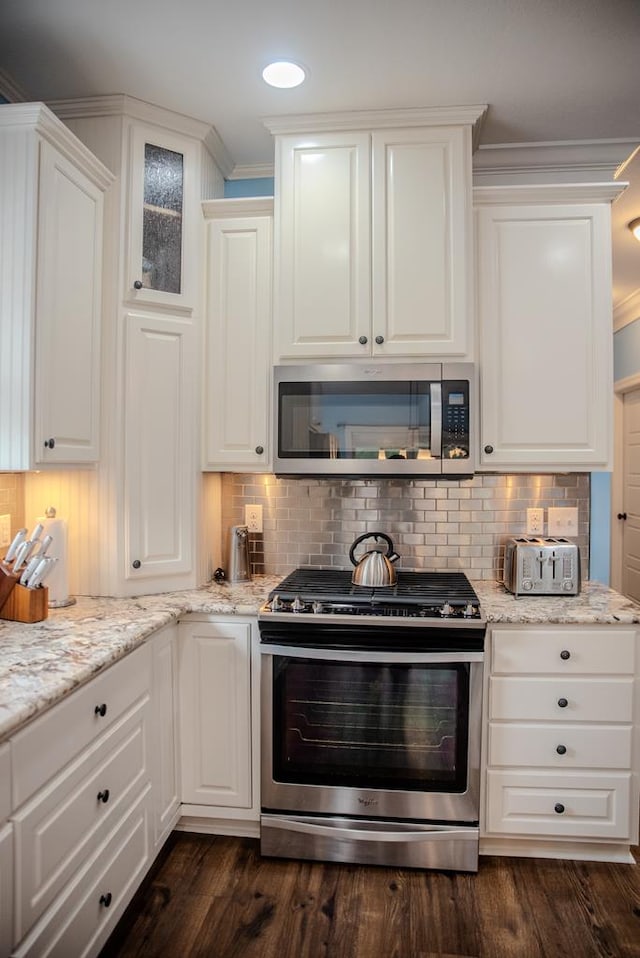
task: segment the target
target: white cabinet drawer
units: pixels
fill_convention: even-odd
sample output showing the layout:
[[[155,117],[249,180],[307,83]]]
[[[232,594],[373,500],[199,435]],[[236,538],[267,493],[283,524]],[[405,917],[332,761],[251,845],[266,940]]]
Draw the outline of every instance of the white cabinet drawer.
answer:
[[[28,725],[11,740],[13,771],[13,807],[17,808],[73,759],[137,701],[149,691],[151,682],[150,649],[145,645],[131,653]]]
[[[575,629],[550,630],[516,629],[496,630],[492,631],[492,673],[558,674],[562,675],[579,674],[594,674],[601,675],[614,674],[633,675],[635,666],[635,647],[636,633],[634,629],[600,628],[594,631]]]
[[[489,691],[489,715],[491,719],[533,721],[602,722],[631,723],[633,718],[633,678],[608,679],[556,677],[538,677],[534,678],[493,676],[490,680]]]
[[[492,767],[497,766],[560,768],[607,768],[627,769],[631,767],[632,726],[586,726],[568,725],[562,726],[530,724],[500,724],[490,723],[488,764]],[[567,750],[559,753],[558,748]]]
[[[145,706],[140,706],[132,715],[115,727],[98,748],[90,748],[81,761],[75,763],[54,780],[14,816],[16,859],[22,863],[17,884],[18,898],[16,913],[17,935],[21,939],[79,869],[86,858],[104,838],[148,779],[145,716]]]
[[[10,745],[8,742],[0,747],[0,827],[8,817],[11,810],[11,760]]]
[[[514,773],[491,770],[487,773],[487,832],[520,835],[615,839],[630,839],[630,810],[631,774],[596,774],[564,775],[560,773]]]
[[[64,895],[14,952],[15,958],[86,958],[97,954],[118,921],[144,875],[149,858],[149,789],[142,793],[118,828],[111,834],[91,863],[68,887],[68,893]]]

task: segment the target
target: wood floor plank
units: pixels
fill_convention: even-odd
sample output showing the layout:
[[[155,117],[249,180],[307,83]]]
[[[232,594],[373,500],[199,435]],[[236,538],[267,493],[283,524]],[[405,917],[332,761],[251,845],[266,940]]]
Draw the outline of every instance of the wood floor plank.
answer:
[[[570,958],[640,958],[640,866],[483,857],[478,875],[261,858],[257,840],[175,833],[103,951],[101,958],[348,958]]]

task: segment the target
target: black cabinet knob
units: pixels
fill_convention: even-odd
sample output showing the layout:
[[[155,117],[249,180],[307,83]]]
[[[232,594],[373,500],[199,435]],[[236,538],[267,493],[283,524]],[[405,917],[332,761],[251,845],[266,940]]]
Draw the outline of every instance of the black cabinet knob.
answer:
[[[619,513],[618,512],[617,517],[619,520],[626,520],[627,518],[627,513],[625,512],[621,513]]]
[[[384,337],[381,335],[377,335],[375,338],[375,343],[379,345],[383,344],[384,342]]]
[[[132,567],[135,569],[139,569],[141,566],[141,561],[136,559],[132,563]]]
[[[560,698],[559,698],[557,703],[560,708],[566,708],[568,705],[568,701],[566,698],[562,697]]]
[[[556,751],[559,755],[563,755],[566,754],[567,750],[566,746],[562,744],[559,744],[556,749]]]
[[[560,658],[563,660],[567,660],[570,659],[570,652],[567,650],[562,650],[560,654]]]
[[[99,903],[107,908],[111,905],[112,901],[112,894],[109,892],[100,896]]]
[[[103,703],[95,706],[94,713],[97,717],[98,716],[104,717],[107,712],[107,704]]]
[[[104,789],[97,794],[97,801],[101,802],[105,804],[109,801],[110,793],[109,789]]]
[[[257,455],[262,455],[264,452],[264,447],[261,445],[259,445],[255,447],[255,451]]]
[[[55,438],[50,438],[46,440],[45,439],[44,444],[45,448],[53,449],[54,448],[56,443]]]
[[[494,449],[493,445],[488,444],[484,446],[484,452],[487,454],[492,454],[494,450]]]
[[[363,335],[361,336],[360,336],[358,342],[362,345],[366,345],[368,342],[368,337]]]
[[[139,290],[143,288],[143,282],[139,280],[135,280],[133,284],[134,289]]]
[[[554,806],[554,811],[558,814],[563,814],[565,810],[565,806],[561,803],[556,803]]]

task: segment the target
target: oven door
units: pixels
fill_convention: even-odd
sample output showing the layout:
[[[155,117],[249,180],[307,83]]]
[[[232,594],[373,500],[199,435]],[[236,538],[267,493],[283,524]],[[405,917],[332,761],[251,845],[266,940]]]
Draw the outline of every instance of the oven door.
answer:
[[[479,812],[482,652],[433,653],[341,650],[262,645],[262,812],[283,812],[478,825]]]

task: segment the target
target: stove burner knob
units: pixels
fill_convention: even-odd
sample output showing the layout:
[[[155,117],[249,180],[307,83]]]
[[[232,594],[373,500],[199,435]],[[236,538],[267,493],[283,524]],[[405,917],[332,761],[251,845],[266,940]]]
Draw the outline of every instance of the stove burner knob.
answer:
[[[443,617],[452,615],[454,613],[454,609],[452,605],[447,601],[441,607],[440,613]]]
[[[275,594],[271,600],[270,607],[272,612],[276,612],[281,610],[283,606],[282,605],[279,595]]]
[[[301,613],[304,609],[304,604],[298,595],[296,596],[291,604],[291,608],[292,612],[297,613]]]
[[[317,614],[322,613],[323,610],[322,603],[318,601],[314,601],[312,605],[312,609],[313,613]]]
[[[475,606],[471,603],[467,603],[463,611],[463,617],[472,617],[476,614],[477,610]]]

